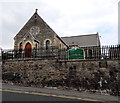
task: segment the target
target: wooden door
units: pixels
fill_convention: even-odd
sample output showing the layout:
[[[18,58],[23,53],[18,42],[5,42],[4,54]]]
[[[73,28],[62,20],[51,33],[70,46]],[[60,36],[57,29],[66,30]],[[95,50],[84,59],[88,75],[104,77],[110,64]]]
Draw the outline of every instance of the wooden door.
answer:
[[[25,57],[30,58],[31,56],[31,51],[32,47],[30,43],[27,43],[25,46]]]

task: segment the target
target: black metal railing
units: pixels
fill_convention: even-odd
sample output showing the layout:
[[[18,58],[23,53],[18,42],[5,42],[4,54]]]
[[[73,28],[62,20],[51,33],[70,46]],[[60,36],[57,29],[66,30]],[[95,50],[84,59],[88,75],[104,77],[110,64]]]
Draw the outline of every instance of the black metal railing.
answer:
[[[12,59],[29,58],[44,59],[60,59],[64,60],[67,59],[67,49],[62,49],[54,48],[50,48],[46,50],[46,48],[40,48],[38,49],[26,49],[22,50],[24,49],[14,50],[3,50],[2,53],[2,58],[3,60]]]
[[[2,60],[13,59],[28,58],[46,59],[51,59],[64,60],[68,60],[68,55],[69,57],[68,50],[70,49],[60,49],[56,47],[51,47],[53,48],[50,48],[46,50],[46,48],[32,49],[26,49],[22,50],[24,49],[12,50],[2,50]],[[120,45],[113,45],[109,46],[99,46],[85,47],[81,47],[84,51],[84,59],[120,59]]]
[[[85,53],[86,53],[85,56],[86,59],[120,59],[120,45],[108,45],[104,46],[100,46],[88,47],[84,47]]]

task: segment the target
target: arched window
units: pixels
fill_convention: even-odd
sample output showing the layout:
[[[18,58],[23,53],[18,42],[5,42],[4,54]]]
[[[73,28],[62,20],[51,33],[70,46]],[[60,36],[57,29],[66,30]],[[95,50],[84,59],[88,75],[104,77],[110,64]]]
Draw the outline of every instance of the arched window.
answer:
[[[49,49],[50,45],[50,41],[48,40],[46,40],[46,50]]]
[[[22,41],[19,45],[19,57],[22,57]]]
[[[19,45],[19,52],[22,53],[22,41]]]
[[[36,45],[38,44],[35,44],[35,48],[36,50],[38,46]]]
[[[19,49],[22,49],[22,41],[19,45]]]
[[[59,47],[61,50],[62,48],[62,44],[60,42]]]

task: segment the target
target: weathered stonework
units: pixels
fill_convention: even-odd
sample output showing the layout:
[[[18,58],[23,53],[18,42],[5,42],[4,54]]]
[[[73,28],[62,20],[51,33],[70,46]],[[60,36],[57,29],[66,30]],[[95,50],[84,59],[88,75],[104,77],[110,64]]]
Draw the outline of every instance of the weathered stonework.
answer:
[[[61,62],[57,62],[54,60],[45,60],[34,59],[30,59],[26,60],[9,60],[4,62],[3,65],[3,71],[10,71],[18,73],[21,75],[23,75],[23,74],[30,77],[34,75],[34,76],[38,76],[43,77],[39,79],[42,79],[44,77],[48,77],[48,79],[53,79],[51,78],[60,79],[63,77],[61,76],[67,76],[67,75],[69,72],[69,68],[75,66],[76,70],[76,74],[77,76],[81,76],[81,74],[85,73],[87,76],[89,73],[90,72],[97,72],[98,70],[105,71],[110,71],[112,69],[120,69],[119,66],[119,61],[116,60],[116,61],[111,60],[107,61],[106,60],[100,61],[88,61],[90,60],[86,61],[87,60],[83,61],[75,61]],[[107,68],[106,66],[107,64]]]
[[[94,89],[108,89],[110,92],[111,94],[111,90],[115,95],[114,91],[117,91],[116,87],[116,83],[119,83],[120,81],[119,77],[120,69],[120,61],[118,60],[97,60],[99,61],[93,60],[86,60],[80,61],[82,60],[76,61],[64,61],[48,60],[30,59],[26,59],[24,60],[7,60],[3,62],[3,81],[11,81],[20,85],[30,86],[33,85],[38,87],[51,86],[55,86],[64,88],[64,86],[67,87],[73,87],[78,89],[76,90],[82,90],[79,88],[84,88],[89,90]],[[99,83],[102,82],[102,84]]]
[[[67,48],[67,46],[61,38],[52,30],[49,26],[37,13],[36,11],[31,18],[29,20],[24,26],[18,33],[14,38],[15,42],[14,43],[14,49],[16,50],[20,49],[20,43],[22,43],[22,45],[21,49],[25,49],[26,44],[29,43],[31,44],[33,50],[34,47],[35,49],[37,44],[37,49],[38,48],[47,46],[46,45],[46,40],[49,40],[50,42],[50,46],[56,47]],[[32,34],[31,32],[31,28],[33,27],[37,27],[39,28],[39,32],[36,34]]]

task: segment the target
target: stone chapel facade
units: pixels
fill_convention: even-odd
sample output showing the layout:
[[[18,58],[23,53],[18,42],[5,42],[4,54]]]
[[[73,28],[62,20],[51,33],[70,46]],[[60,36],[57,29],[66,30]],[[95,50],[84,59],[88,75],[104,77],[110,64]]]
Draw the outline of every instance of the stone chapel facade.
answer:
[[[33,15],[24,26],[18,33],[14,38],[14,50],[18,50],[22,49],[23,50],[27,49],[31,49],[31,50],[36,48],[37,49],[41,48],[45,48],[46,50],[53,47],[56,47],[60,49],[64,49],[68,48],[67,44],[54,32],[42,18],[38,15],[37,10],[37,8],[35,12]]]

